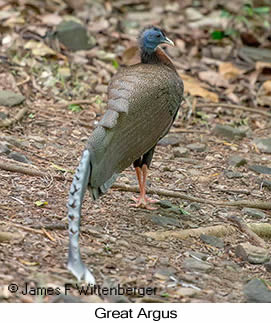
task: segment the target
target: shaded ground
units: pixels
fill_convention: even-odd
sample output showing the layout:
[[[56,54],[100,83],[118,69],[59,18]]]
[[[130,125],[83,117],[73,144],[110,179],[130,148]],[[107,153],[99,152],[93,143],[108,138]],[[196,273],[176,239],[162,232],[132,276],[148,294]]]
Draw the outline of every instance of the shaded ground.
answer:
[[[124,49],[134,44],[136,31],[144,24],[140,17],[167,28],[170,37],[176,41],[177,47],[168,51],[186,82],[186,101],[172,131],[178,143],[157,146],[149,178],[149,187],[181,192],[205,199],[230,201],[243,199],[266,201],[270,200],[270,190],[262,185],[264,179],[270,180],[270,175],[257,173],[249,169],[250,164],[271,167],[270,154],[263,154],[255,144],[254,139],[270,136],[270,118],[259,114],[256,109],[267,112],[271,109],[266,103],[259,108],[260,89],[271,75],[256,68],[255,61],[249,63],[240,59],[237,53],[241,45],[228,39],[214,44],[204,29],[196,29],[192,37],[183,12],[190,4],[183,8],[177,3],[166,8],[150,7],[147,2],[134,7],[123,6],[118,2],[119,6],[105,8],[101,5],[90,7],[88,12],[96,20],[96,24],[90,21],[88,25],[98,43],[96,47],[79,55],[63,49],[55,52],[67,57],[34,55],[23,47],[27,41],[22,35],[34,25],[37,32],[46,30],[49,23],[39,23],[32,17],[29,29],[15,21],[9,32],[3,33],[3,38],[10,34],[14,39],[13,48],[5,49],[3,63],[0,71],[1,89],[6,87],[21,92],[27,99],[28,113],[21,121],[1,130],[1,142],[11,150],[22,154],[41,170],[47,170],[44,177],[37,177],[1,170],[0,194],[1,204],[0,231],[20,234],[14,240],[0,243],[0,300],[6,302],[50,302],[54,296],[44,297],[9,293],[6,286],[15,282],[21,290],[27,281],[31,286],[63,287],[65,283],[74,282],[73,278],[66,268],[68,236],[65,226],[67,222],[66,202],[73,171],[77,166],[87,138],[104,109],[106,100],[105,89],[119,62],[131,63],[133,58],[123,54]],[[235,253],[236,246],[249,240],[247,235],[237,229],[234,234],[223,236],[224,246],[216,247],[204,242],[199,238],[154,240],[144,234],[150,231],[181,230],[229,224],[227,217],[234,214],[247,222],[270,223],[271,210],[265,210],[265,216],[256,218],[246,213],[242,208],[214,206],[165,197],[166,202],[155,211],[129,208],[134,193],[112,189],[95,204],[87,196],[83,209],[81,244],[84,261],[92,269],[99,285],[110,286],[109,278],[113,279],[122,286],[143,287],[157,287],[157,295],[128,297],[129,301],[204,302],[245,302],[243,287],[251,279],[257,277],[269,281],[271,275],[262,264],[254,265],[239,258]],[[224,138],[214,134],[213,130],[218,123],[245,127],[243,138]],[[234,62],[238,71],[229,69],[234,78],[227,78],[219,66],[224,59],[218,57],[229,46],[232,51],[227,58],[227,62]],[[118,183],[137,185],[135,174],[131,166],[119,178]],[[256,110],[252,112],[220,107],[221,102],[240,104],[252,107]],[[229,160],[235,153],[241,156],[248,162],[237,169],[229,164]],[[196,269],[186,260],[202,258],[207,267]],[[93,103],[77,105],[61,104],[66,100],[90,99]],[[2,107],[1,111],[12,118],[21,106],[10,108]],[[216,107],[197,108],[197,103],[205,103],[209,100],[218,103]],[[188,148],[184,156],[177,157],[176,147]],[[101,58],[100,49],[115,55],[109,59]],[[53,10],[43,6],[39,15],[52,14]],[[85,301],[103,301],[95,296],[82,296]],[[4,152],[0,159],[6,163],[13,163]],[[214,8],[199,7],[198,11],[206,14]],[[216,71],[216,76],[202,76],[202,72]],[[103,296],[104,301],[119,301],[119,298]],[[239,176],[233,178],[225,171],[240,172]],[[221,48],[217,58],[212,52],[214,47]],[[187,145],[198,143],[205,144],[197,149]],[[86,23],[85,15],[79,11],[78,16]],[[74,289],[68,293],[78,297],[78,291]],[[193,87],[200,89],[199,93],[190,93]],[[270,250],[270,240],[266,239],[266,250]],[[72,10],[64,8],[59,17]],[[225,83],[218,85],[211,82],[221,80]],[[123,18],[123,26],[116,27]],[[16,6],[14,10],[19,13],[21,8]],[[47,202],[42,207],[36,202]],[[63,75],[68,71],[70,76]]]

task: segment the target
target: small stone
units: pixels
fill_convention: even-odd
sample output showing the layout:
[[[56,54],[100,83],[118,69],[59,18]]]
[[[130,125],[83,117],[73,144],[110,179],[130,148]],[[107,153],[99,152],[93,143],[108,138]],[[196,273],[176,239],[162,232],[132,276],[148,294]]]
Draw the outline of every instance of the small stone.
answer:
[[[271,153],[271,137],[267,138],[256,138],[254,141],[254,142],[259,150],[262,152],[267,153]]]
[[[10,153],[10,149],[8,147],[5,143],[0,143],[0,155],[3,154],[9,154]]]
[[[165,146],[171,145],[172,146],[177,146],[183,141],[183,137],[181,136],[169,134],[169,135],[166,136],[161,139],[158,143],[158,145]]]
[[[79,23],[72,20],[68,20],[70,21],[64,21],[59,24],[56,28],[56,36],[62,44],[63,44],[69,49],[73,51],[82,50],[86,50],[91,48],[95,46],[96,42],[96,40],[92,37],[88,37],[87,30],[83,25]]]
[[[238,155],[232,155],[229,159],[229,165],[236,167],[239,167],[245,165],[247,163],[246,159]]]
[[[157,215],[152,215],[151,219],[153,223],[157,224],[158,225],[165,226],[163,227],[172,226],[181,227],[179,220],[175,218],[165,216]]]
[[[225,137],[229,139],[242,138],[246,136],[248,129],[244,128],[235,128],[231,126],[227,125],[223,125],[217,124],[213,131],[214,133],[214,134]]]
[[[16,160],[16,161],[24,163],[31,164],[31,163],[27,158],[27,157],[22,154],[21,154],[17,152],[13,152],[9,153],[8,157],[11,159]]]
[[[158,204],[163,208],[170,208],[174,206],[174,204],[173,204],[168,200],[159,200]]]
[[[198,152],[204,152],[206,149],[206,144],[200,143],[193,143],[188,145],[187,144],[187,148],[193,151]]]
[[[174,157],[187,157],[189,153],[189,150],[187,148],[183,147],[177,147],[173,149],[173,153]]]
[[[262,264],[266,262],[270,259],[269,255],[268,250],[265,249],[260,247],[254,246],[247,242],[246,243],[242,243],[237,246],[235,251],[236,255],[237,256],[241,258],[242,260],[247,261],[252,264]]]
[[[224,248],[224,241],[220,238],[214,236],[203,234],[201,234],[200,237],[201,240],[206,243],[212,246],[220,249]]]
[[[160,269],[155,272],[153,276],[155,278],[162,280],[166,280],[176,272],[176,270],[172,268],[163,268],[165,269]]]
[[[252,208],[244,208],[243,207],[242,212],[245,214],[254,218],[258,219],[262,219],[266,217],[268,215],[266,214],[260,210]]]
[[[199,211],[201,208],[200,204],[195,202],[193,202],[189,204],[188,208],[192,211]]]
[[[194,256],[194,259],[197,258],[203,261],[206,261],[208,259],[209,255],[204,253],[192,251],[189,251],[189,255],[193,258]]]
[[[266,270],[266,271],[271,272],[271,261],[270,261],[266,263],[265,262],[264,266]]]
[[[235,172],[230,170],[225,170],[224,173],[225,176],[229,179],[242,178],[243,176],[243,174],[239,172]]]
[[[261,183],[262,187],[266,187],[267,189],[271,190],[271,181],[270,180],[266,180],[264,179]]]
[[[246,297],[248,302],[259,303],[271,303],[271,290],[267,288],[267,287],[264,282],[261,279],[255,278],[250,281],[244,286],[244,293]]]
[[[22,95],[9,90],[1,90],[0,93],[0,105],[11,107],[17,105],[21,103],[25,100],[25,97]]]
[[[178,289],[177,289],[175,293],[176,293],[177,296],[184,297],[192,297],[198,294],[199,292],[198,290],[191,288],[186,287],[182,287]]]
[[[271,168],[266,166],[258,165],[251,165],[250,164],[249,169],[257,173],[262,174],[266,174],[271,175]]]
[[[144,264],[146,262],[147,258],[144,256],[140,256],[136,258],[135,263],[138,264]]]
[[[160,257],[159,260],[160,264],[163,265],[168,265],[169,263],[169,257]]]
[[[183,268],[187,270],[194,271],[206,272],[206,273],[210,272],[213,268],[213,265],[208,263],[204,261],[200,261],[192,258],[186,258],[183,263]]]

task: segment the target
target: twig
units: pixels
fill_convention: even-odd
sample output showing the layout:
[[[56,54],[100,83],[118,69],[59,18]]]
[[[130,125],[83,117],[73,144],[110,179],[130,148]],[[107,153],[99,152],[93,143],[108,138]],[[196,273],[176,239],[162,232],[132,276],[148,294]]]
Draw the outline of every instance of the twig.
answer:
[[[240,230],[246,234],[255,244],[261,247],[266,248],[266,244],[264,240],[260,238],[257,234],[250,229],[243,219],[239,218],[236,216],[230,216],[226,218],[236,224]]]
[[[3,120],[0,121],[0,128],[3,127],[8,127],[14,123],[15,123],[21,120],[27,112],[28,108],[26,107],[22,108],[14,117],[14,118]]]
[[[173,197],[200,203],[207,204],[225,206],[246,207],[262,209],[269,210],[271,209],[271,202],[267,202],[255,200],[250,200],[228,201],[217,201],[199,198],[173,191],[171,191],[163,189],[147,189],[148,194],[155,194],[163,196]],[[139,192],[139,188],[136,186],[131,186],[123,184],[117,183],[115,183],[112,187],[116,189],[119,189],[125,191],[135,192]]]
[[[41,171],[42,170],[35,169],[31,167],[29,167],[18,165],[16,165],[12,162],[11,164],[9,161],[5,160],[6,161],[0,161],[0,169],[2,169],[8,171],[16,172],[21,173],[32,176],[38,176],[43,177],[41,176],[46,176],[46,173]]]
[[[259,114],[266,116],[271,117],[271,113],[267,112],[257,109],[246,107],[247,106],[238,105],[223,103],[211,103],[205,102],[207,103],[203,103],[197,104],[197,108],[210,107],[222,107],[232,109],[237,109],[245,111],[247,111]]]
[[[66,224],[62,223],[55,223],[50,224],[42,224],[44,225],[39,224],[31,225],[32,228],[37,229],[54,230],[65,230],[69,227]]]

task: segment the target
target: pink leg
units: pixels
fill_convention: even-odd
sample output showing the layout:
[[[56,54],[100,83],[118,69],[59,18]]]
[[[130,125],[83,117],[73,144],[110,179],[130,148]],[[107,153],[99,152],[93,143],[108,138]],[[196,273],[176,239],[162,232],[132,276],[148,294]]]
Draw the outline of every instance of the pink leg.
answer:
[[[135,168],[138,181],[139,185],[140,193],[139,198],[133,198],[134,201],[135,199],[136,204],[132,204],[131,206],[140,207],[145,208],[150,210],[154,210],[157,209],[152,207],[148,204],[159,202],[156,200],[154,200],[147,198],[146,193],[146,184],[147,174],[148,170],[147,165],[143,165],[142,169],[142,171],[140,167],[137,167]],[[142,174],[142,178],[141,176]]]

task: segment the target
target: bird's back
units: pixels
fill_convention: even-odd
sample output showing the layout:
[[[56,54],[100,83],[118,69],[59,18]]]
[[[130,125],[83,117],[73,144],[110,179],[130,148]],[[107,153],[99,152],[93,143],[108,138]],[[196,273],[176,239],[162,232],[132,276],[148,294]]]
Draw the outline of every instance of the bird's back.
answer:
[[[88,148],[92,153],[92,172],[89,183],[91,188],[104,187],[105,191],[112,181],[112,176],[121,172],[155,145],[168,131],[180,106],[183,93],[183,84],[176,72],[170,67],[163,64],[138,64],[121,69],[113,78],[109,86],[108,97],[108,108],[105,114],[94,131],[88,143]]]

